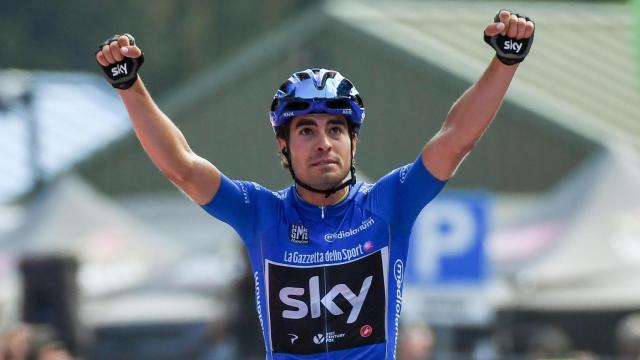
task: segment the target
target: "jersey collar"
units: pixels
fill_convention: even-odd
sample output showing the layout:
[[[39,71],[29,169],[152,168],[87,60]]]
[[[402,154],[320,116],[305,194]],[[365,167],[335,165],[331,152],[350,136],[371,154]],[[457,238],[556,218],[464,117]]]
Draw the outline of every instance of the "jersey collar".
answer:
[[[342,216],[349,206],[349,204],[355,195],[360,184],[359,183],[349,189],[349,194],[342,200],[338,203],[333,205],[321,206],[309,203],[300,196],[295,189],[295,185],[290,187],[289,192],[289,196],[292,200],[296,208],[303,214],[308,217],[321,219],[329,217]]]

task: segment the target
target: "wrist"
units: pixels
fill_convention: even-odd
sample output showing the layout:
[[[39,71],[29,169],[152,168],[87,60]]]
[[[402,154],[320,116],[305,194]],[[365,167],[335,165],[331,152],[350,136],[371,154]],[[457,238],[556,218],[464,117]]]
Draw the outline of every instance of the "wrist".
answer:
[[[507,63],[501,59],[499,55],[495,54],[492,59],[491,62],[493,65],[501,68],[513,70],[517,69],[521,62],[511,63]]]

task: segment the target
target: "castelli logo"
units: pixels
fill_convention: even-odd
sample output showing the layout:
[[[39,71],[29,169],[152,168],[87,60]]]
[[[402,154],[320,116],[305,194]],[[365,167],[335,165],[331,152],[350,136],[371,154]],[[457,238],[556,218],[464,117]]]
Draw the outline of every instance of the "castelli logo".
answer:
[[[365,338],[370,336],[372,334],[373,330],[371,326],[369,325],[365,325],[360,328],[360,335]]]

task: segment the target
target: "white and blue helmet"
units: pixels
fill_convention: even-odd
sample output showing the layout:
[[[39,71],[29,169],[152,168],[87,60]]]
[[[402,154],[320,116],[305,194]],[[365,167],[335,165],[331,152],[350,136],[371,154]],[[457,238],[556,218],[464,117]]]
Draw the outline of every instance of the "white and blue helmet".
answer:
[[[275,131],[292,120],[296,116],[315,113],[324,113],[344,116],[356,129],[360,128],[365,116],[365,110],[362,99],[353,84],[338,72],[333,70],[314,68],[294,73],[277,90],[270,108],[270,121]]]

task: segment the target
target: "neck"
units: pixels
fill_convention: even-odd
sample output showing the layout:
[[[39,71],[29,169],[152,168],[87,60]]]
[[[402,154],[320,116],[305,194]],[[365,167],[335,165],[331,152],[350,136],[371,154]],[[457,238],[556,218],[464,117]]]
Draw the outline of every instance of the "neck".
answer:
[[[349,188],[348,186],[331,195],[327,197],[323,194],[310,191],[299,186],[296,186],[296,191],[301,198],[307,202],[320,207],[334,205],[340,202],[347,196],[349,192]]]

